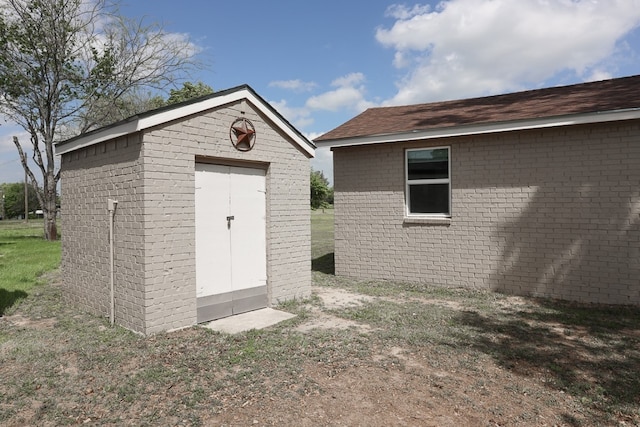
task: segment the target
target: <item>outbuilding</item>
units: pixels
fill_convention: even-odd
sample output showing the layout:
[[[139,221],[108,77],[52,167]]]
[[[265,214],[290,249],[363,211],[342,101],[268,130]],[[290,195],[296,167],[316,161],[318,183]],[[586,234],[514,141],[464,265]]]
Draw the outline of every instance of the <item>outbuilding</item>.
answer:
[[[145,113],[57,144],[56,150],[61,156],[62,230],[62,278],[66,299],[93,313],[108,316],[114,322],[145,335],[176,329],[310,295],[311,281],[310,260],[309,160],[314,154],[315,146],[251,88],[245,85]]]
[[[557,298],[585,302],[640,305],[640,75],[602,81],[463,100],[370,109],[315,140],[318,147],[329,146],[333,150],[335,217],[335,274],[366,279],[385,279],[453,287],[484,288],[512,294]]]

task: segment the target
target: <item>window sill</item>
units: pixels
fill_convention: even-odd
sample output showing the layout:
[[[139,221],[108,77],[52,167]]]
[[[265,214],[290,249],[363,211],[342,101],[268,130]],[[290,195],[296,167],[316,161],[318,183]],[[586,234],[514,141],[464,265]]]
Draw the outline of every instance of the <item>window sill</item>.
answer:
[[[450,226],[451,222],[451,217],[435,217],[413,216],[405,216],[403,220],[403,224],[407,224],[410,225],[414,224],[419,225],[433,225]]]

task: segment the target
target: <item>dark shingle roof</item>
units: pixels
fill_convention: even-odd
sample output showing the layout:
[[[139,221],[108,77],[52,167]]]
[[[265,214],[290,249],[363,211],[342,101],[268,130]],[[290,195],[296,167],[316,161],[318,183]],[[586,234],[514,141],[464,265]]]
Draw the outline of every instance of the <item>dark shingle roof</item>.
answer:
[[[501,95],[460,100],[402,106],[371,108],[336,128],[315,139],[315,141],[323,141],[447,128],[459,126],[544,118],[565,115],[616,111],[640,108],[640,75],[629,77],[573,85],[526,91]]]

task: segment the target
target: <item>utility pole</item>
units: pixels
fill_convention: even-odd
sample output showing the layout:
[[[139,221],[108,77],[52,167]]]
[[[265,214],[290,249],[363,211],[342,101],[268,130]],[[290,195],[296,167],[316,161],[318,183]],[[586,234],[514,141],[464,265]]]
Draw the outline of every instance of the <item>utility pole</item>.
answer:
[[[28,222],[28,176],[26,171],[25,170],[24,190],[24,198],[25,218],[25,222]]]
[[[0,212],[0,219],[4,220],[6,219],[5,214],[5,197],[4,192],[2,188],[0,188],[0,201],[1,205]]]

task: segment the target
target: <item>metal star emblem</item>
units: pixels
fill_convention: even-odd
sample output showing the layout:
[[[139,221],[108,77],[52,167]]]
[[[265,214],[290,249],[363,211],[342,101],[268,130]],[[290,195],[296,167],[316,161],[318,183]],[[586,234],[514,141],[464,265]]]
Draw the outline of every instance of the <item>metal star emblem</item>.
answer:
[[[248,119],[242,118],[238,118],[232,123],[230,131],[230,139],[235,148],[240,151],[248,151],[252,149],[255,142],[256,131],[254,126]]]

